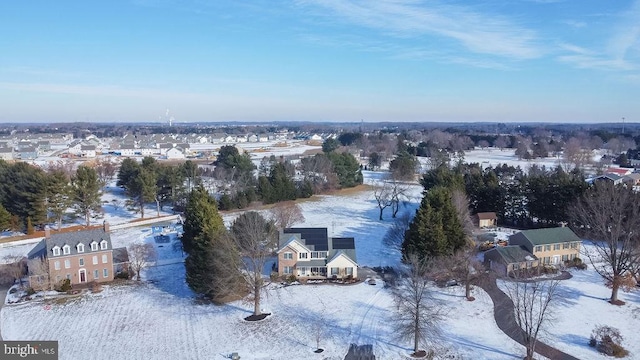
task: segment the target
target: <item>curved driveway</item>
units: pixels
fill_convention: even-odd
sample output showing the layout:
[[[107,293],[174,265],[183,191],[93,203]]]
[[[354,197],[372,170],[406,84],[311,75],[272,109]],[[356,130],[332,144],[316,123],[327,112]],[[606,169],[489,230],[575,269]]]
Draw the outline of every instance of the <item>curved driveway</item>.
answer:
[[[523,339],[523,330],[516,324],[514,313],[514,305],[512,301],[497,285],[495,276],[490,275],[480,286],[488,293],[492,300],[494,305],[494,317],[499,328],[508,336],[522,345],[525,345]],[[579,359],[541,342],[537,341],[535,348],[535,352],[552,360],[579,360]]]

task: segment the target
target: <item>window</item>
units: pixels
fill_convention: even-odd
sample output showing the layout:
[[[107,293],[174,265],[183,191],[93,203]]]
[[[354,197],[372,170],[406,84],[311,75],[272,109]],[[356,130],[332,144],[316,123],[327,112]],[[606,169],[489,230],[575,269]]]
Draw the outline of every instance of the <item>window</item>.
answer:
[[[283,271],[284,274],[292,274],[293,272],[293,267],[291,266],[284,266]]]
[[[551,251],[551,245],[545,245],[545,251]]]
[[[93,256],[92,259],[92,263],[93,265],[97,265],[98,263],[98,256]]]
[[[61,280],[61,276],[60,275],[56,275],[55,281],[58,282]]]
[[[102,255],[102,263],[105,264],[107,263],[107,260],[108,258],[106,254]]]
[[[79,253],[83,253],[84,251],[84,244],[81,243],[77,245],[77,252]]]
[[[108,269],[104,268],[106,269],[103,269],[103,277],[106,278],[108,277]]]
[[[541,252],[543,249],[543,247],[541,246],[536,246],[535,248],[535,252]]]
[[[305,276],[307,275],[307,267],[300,267],[299,270],[299,274]]]
[[[53,250],[53,255],[55,256],[59,256],[60,254],[60,248],[58,246],[54,246],[56,247],[53,247],[52,252]]]
[[[326,258],[327,254],[327,252],[323,251],[316,251],[311,253],[311,258]]]
[[[560,244],[554,244],[554,250],[560,250]]]
[[[91,250],[94,251],[98,250],[98,246],[97,241],[96,243],[95,241],[91,243]]]
[[[54,265],[55,270],[60,270],[60,261],[56,261],[55,260]]]
[[[348,276],[352,276],[353,274],[353,268],[351,267],[347,267],[346,270],[346,275]]]
[[[66,274],[66,279],[71,280],[71,274]]]
[[[512,265],[512,269],[514,270],[518,270],[520,269],[520,265],[519,263],[515,263]]]
[[[99,270],[94,270],[94,279],[98,279],[99,277]]]
[[[308,253],[299,253],[299,259],[307,259],[308,257]]]
[[[544,257],[543,259],[543,263],[546,264],[550,264],[550,257]]]
[[[70,254],[70,246],[68,245],[64,245],[63,248],[63,254]]]
[[[331,267],[331,275],[338,275],[339,273],[339,268],[337,267]]]
[[[79,266],[84,266],[84,258],[79,258]]]
[[[570,244],[571,249],[576,249],[578,245],[578,243],[574,242]]]
[[[100,246],[101,249],[103,250],[107,249],[107,242],[108,241],[105,240],[101,241]]]
[[[568,255],[562,255],[562,261],[568,261],[569,259],[568,260]]]
[[[293,254],[290,252],[285,252],[283,255],[283,259],[288,260],[292,260],[293,258]]]
[[[69,261],[68,259],[64,261],[64,263],[65,269],[69,269],[70,267],[70,259]]]
[[[569,247],[569,243],[563,243],[563,249],[568,249]]]

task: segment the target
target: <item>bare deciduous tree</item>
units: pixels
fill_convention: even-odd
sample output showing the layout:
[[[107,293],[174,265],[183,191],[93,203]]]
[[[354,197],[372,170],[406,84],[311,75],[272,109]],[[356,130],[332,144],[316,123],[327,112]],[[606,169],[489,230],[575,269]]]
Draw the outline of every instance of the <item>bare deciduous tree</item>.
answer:
[[[94,167],[98,176],[98,179],[103,188],[105,186],[115,177],[118,169],[118,165],[113,161],[109,159],[101,159],[96,159]]]
[[[570,138],[566,143],[564,149],[564,158],[566,162],[574,167],[582,168],[586,165],[591,163],[593,155],[591,148],[583,144],[579,139],[575,138]]]
[[[438,268],[447,275],[446,280],[454,280],[465,285],[465,296],[467,300],[472,301],[476,299],[471,295],[472,286],[479,282],[485,270],[483,264],[476,258],[477,250],[473,243],[469,243],[468,245],[459,250],[454,254],[450,256],[446,256],[438,260]]]
[[[262,288],[268,284],[263,273],[266,264],[277,245],[277,232],[273,222],[267,220],[258,213],[254,211],[250,211],[242,214],[234,221],[231,227],[231,233],[236,245],[240,252],[243,258],[242,264],[244,268],[243,277],[254,300],[254,311],[253,315],[261,315],[260,301]]]
[[[411,256],[406,259],[407,268],[402,271],[394,293],[398,311],[398,315],[395,322],[395,327],[399,340],[412,339],[414,354],[421,350],[421,346],[425,346],[440,334],[439,324],[445,315],[444,311],[445,307],[439,305],[431,295],[431,282],[429,278],[431,266],[428,259],[421,259],[416,256]]]
[[[142,244],[138,243],[130,246],[128,250],[129,263],[129,267],[131,271],[135,273],[137,282],[141,280],[140,273],[142,269],[151,265],[151,263],[157,259],[157,254],[153,245],[148,243]]]
[[[459,219],[463,227],[463,230],[466,236],[470,238],[472,237],[475,227],[473,223],[469,209],[469,202],[468,198],[464,192],[460,190],[456,189],[452,191],[452,201],[453,205],[456,210]]]
[[[514,305],[514,310],[515,322],[520,326],[522,339],[526,348],[526,355],[525,360],[533,360],[536,346],[538,339],[551,319],[553,304],[557,294],[556,290],[559,283],[559,280],[529,281],[521,281],[521,279],[506,280],[506,292],[511,299]]]
[[[278,229],[282,229],[289,228],[296,224],[306,221],[299,206],[295,202],[291,201],[284,201],[276,204],[270,211],[271,217],[274,221],[275,225]]]
[[[5,270],[8,276],[12,277],[14,284],[17,279],[21,288],[23,285],[23,277],[26,273],[26,262],[24,257],[19,255],[7,255],[3,257],[3,261],[6,265],[5,266]]]
[[[30,285],[34,290],[39,291],[52,290],[54,286],[54,281],[50,278],[49,264],[48,260],[44,258],[35,259],[29,260],[29,273]]]
[[[628,187],[603,182],[599,182],[589,189],[573,208],[571,212],[576,231],[584,237],[592,240],[594,251],[582,251],[599,275],[603,277],[612,290],[610,302],[614,304],[619,303],[618,292],[628,279],[628,275],[632,275],[640,261],[640,199],[640,195]]]
[[[379,220],[383,220],[383,210],[392,205],[392,190],[390,184],[385,181],[380,185],[380,184],[373,186],[373,195],[379,209]]]

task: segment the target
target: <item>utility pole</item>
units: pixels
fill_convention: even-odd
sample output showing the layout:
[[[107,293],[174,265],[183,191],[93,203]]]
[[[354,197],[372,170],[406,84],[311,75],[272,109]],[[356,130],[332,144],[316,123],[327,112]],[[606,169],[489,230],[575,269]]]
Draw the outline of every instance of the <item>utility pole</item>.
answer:
[[[622,134],[624,134],[625,130],[625,117],[622,117]]]

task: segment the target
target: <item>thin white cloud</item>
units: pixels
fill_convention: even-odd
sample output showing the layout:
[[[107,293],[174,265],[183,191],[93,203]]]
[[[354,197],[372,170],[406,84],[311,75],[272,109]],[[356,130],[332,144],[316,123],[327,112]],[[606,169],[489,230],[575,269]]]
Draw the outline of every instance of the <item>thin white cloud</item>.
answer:
[[[565,20],[563,23],[573,28],[579,29],[587,26],[587,23],[583,21],[573,20]]]
[[[560,49],[565,51],[565,53],[557,57],[559,61],[571,64],[579,68],[603,70],[606,71],[637,71],[640,67],[640,0],[636,0],[632,6],[626,11],[616,16],[609,37],[605,38],[604,44],[599,47],[586,48],[572,44],[560,43]],[[603,32],[607,32],[606,28]]]
[[[506,18],[498,15],[481,13],[470,8],[433,1],[389,0],[301,0],[297,3],[303,6],[314,6],[330,11],[332,16],[337,16],[349,22],[379,30],[391,36],[417,38],[429,41],[429,36],[436,36],[454,41],[468,50],[474,53],[495,55],[511,59],[530,59],[539,57],[545,52],[537,43],[536,33],[532,30],[518,25]]]

